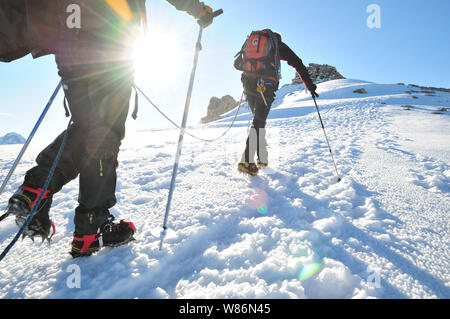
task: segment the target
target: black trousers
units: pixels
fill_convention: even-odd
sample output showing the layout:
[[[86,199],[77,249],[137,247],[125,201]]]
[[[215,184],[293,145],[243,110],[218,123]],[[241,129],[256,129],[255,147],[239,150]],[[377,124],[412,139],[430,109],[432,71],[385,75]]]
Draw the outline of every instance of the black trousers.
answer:
[[[273,102],[275,98],[275,93],[278,89],[278,82],[271,79],[258,78],[254,77],[248,77],[243,75],[242,80],[248,103],[254,118],[250,132],[246,142],[246,148],[242,157],[241,162],[254,163],[254,158],[256,153],[258,159],[266,163],[268,162],[268,156],[266,136],[266,122]],[[259,80],[263,82],[266,89],[263,94],[265,99],[257,90]]]
[[[98,223],[103,223],[105,219],[105,210],[115,205],[116,201],[115,193],[118,163],[117,159],[121,142],[125,135],[125,124],[128,113],[133,81],[133,71],[131,67],[118,64],[98,65],[94,68],[90,66],[66,66],[58,64],[59,74],[62,79],[64,91],[72,116],[72,124],[69,129],[67,141],[49,188],[54,193],[59,192],[65,184],[79,176],[79,206],[76,210],[75,221],[75,230],[81,233],[92,233],[93,230],[80,229],[81,221],[88,212],[96,211],[101,212]],[[44,184],[62,141],[64,132],[39,154],[36,160],[37,165],[28,171],[25,177],[25,182],[40,186]],[[92,225],[93,229],[99,225]]]

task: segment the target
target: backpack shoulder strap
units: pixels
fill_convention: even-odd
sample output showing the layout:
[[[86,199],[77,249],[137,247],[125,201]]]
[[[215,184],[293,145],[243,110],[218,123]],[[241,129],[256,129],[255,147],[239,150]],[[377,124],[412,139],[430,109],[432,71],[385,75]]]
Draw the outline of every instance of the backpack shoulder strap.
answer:
[[[272,30],[268,29],[264,31],[267,31],[269,37],[273,42],[275,50],[274,55],[275,65],[277,70],[278,76],[278,80],[282,79],[281,78],[281,64],[280,59],[281,61],[280,54],[280,44],[278,38]]]
[[[244,42],[240,51],[238,52],[237,53],[234,57],[235,58],[236,58],[243,53],[244,50],[247,44],[248,39],[250,38],[251,34],[248,36],[247,36],[246,40]]]

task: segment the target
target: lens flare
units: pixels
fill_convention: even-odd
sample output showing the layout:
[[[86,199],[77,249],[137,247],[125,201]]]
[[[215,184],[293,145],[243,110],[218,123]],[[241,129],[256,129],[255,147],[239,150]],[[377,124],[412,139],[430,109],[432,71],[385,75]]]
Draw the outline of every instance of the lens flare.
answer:
[[[268,206],[266,205],[263,206],[263,207],[257,210],[259,214],[260,213],[262,215],[263,215],[267,214],[268,210]]]
[[[154,28],[149,30],[148,34],[137,39],[134,45],[134,64],[136,81],[147,84],[153,87],[161,87],[166,86],[170,83],[173,83],[173,79],[178,76],[183,69],[183,65],[186,61],[185,50],[183,46],[183,42],[179,39],[179,35],[170,32],[163,29]]]
[[[298,279],[300,281],[304,281],[311,278],[312,277],[319,272],[322,266],[322,264],[317,262],[313,262],[303,267],[299,274]]]
[[[247,200],[247,203],[250,208],[257,211],[261,214],[263,215],[267,214],[268,210],[268,204],[267,206],[268,200],[268,196],[266,192],[260,189],[256,189],[253,194],[251,194]]]

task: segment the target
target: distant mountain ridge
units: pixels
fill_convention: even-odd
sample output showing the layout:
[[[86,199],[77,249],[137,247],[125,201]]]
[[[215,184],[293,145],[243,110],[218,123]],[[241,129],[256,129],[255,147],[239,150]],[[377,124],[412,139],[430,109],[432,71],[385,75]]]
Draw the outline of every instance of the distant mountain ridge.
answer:
[[[26,140],[26,139],[21,136],[20,134],[13,132],[9,133],[8,132],[5,136],[1,137],[0,138],[0,145],[7,145],[20,144],[24,144]]]

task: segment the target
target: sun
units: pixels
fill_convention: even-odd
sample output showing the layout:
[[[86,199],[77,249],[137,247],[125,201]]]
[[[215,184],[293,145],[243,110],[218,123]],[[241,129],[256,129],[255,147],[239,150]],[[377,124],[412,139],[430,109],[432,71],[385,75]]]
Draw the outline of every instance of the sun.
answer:
[[[182,47],[180,40],[174,35],[164,31],[150,30],[147,35],[139,37],[136,42],[134,48],[134,56],[135,78],[138,83],[144,83],[163,85],[168,83],[176,78],[180,68],[185,53]]]

